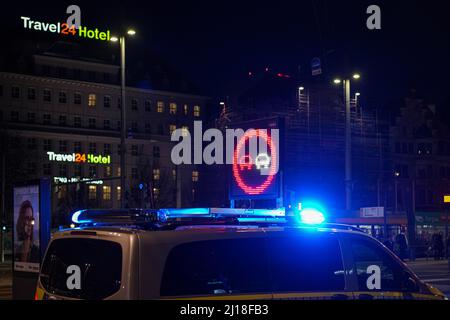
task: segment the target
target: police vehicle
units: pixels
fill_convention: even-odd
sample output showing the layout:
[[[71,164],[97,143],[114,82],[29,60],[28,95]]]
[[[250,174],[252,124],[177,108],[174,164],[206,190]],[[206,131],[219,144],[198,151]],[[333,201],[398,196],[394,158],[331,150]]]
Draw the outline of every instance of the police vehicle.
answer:
[[[77,227],[55,233],[48,247],[39,276],[35,299],[115,299],[264,300],[282,299],[303,300],[401,299],[447,299],[440,291],[424,283],[400,260],[378,241],[353,227],[325,223],[322,213],[314,209],[304,209],[296,215],[286,214],[284,210],[205,209],[123,210],[84,210],[74,213],[72,219]]]

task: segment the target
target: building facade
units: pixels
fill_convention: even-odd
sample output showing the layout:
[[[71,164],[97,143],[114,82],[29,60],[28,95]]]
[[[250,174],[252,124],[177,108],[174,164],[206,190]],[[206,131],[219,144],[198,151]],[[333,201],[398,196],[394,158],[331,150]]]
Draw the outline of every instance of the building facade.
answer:
[[[126,148],[126,168],[120,168],[121,91],[119,86],[115,85],[119,70],[117,66],[93,62],[80,61],[42,55],[34,55],[33,74],[23,74],[0,71],[0,112],[2,139],[2,155],[5,162],[6,190],[10,190],[13,185],[37,178],[50,178],[54,184],[53,206],[55,214],[63,216],[68,212],[81,207],[96,208],[120,208],[121,197],[125,197],[129,207],[177,207],[191,206],[196,202],[198,181],[201,177],[199,168],[194,166],[175,167],[171,160],[171,150],[174,144],[169,137],[177,127],[189,131],[193,126],[194,121],[202,119],[207,103],[207,97],[179,93],[135,88],[126,88],[126,127],[127,131]],[[123,173],[127,178],[127,190],[120,190],[120,177]],[[6,192],[5,199],[12,198]]]

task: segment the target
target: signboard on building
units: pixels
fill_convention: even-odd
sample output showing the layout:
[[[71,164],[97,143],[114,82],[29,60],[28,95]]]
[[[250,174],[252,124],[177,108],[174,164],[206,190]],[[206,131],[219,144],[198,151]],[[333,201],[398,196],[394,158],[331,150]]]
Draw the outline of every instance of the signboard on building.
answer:
[[[230,195],[230,200],[261,199],[276,199],[280,197],[281,189],[281,173],[282,167],[281,163],[282,149],[280,146],[282,139],[282,120],[277,118],[253,121],[237,125],[241,129],[247,131],[241,137],[237,139],[237,143],[234,148],[234,158],[231,172]],[[253,151],[251,146],[254,141],[257,146]]]
[[[361,208],[360,211],[360,217],[363,218],[380,218],[384,217],[384,207],[371,207],[367,208]]]

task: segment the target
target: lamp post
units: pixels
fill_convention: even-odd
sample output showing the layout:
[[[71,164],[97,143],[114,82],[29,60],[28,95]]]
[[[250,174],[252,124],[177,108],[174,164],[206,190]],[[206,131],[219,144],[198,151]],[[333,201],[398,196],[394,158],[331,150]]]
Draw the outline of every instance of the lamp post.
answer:
[[[351,101],[350,92],[351,92],[350,85],[350,79],[343,80],[336,78],[333,82],[337,85],[343,83],[344,96],[345,108],[345,168],[345,178],[346,210],[351,210],[352,196],[352,152],[351,129],[351,114],[350,99]],[[359,80],[361,76],[359,74],[355,74],[351,77],[355,80]]]
[[[120,58],[121,80],[121,131],[120,154],[120,191],[121,207],[124,208],[126,207],[126,36],[121,34],[120,38],[113,36],[110,40],[114,42],[120,41]],[[136,31],[132,29],[127,30],[127,35],[132,36],[136,35]]]

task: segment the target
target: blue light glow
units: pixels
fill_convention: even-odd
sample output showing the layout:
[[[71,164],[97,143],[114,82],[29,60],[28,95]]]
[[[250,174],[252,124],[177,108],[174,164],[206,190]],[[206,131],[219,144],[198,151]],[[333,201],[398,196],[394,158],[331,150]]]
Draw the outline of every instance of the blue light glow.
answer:
[[[79,220],[80,216],[88,210],[80,210],[73,213],[72,218],[72,222],[76,224],[80,224],[93,222],[90,220]]]
[[[325,217],[323,213],[316,209],[312,208],[304,208],[300,213],[300,217],[301,223],[302,223],[310,225],[316,225],[321,224],[325,221]]]

